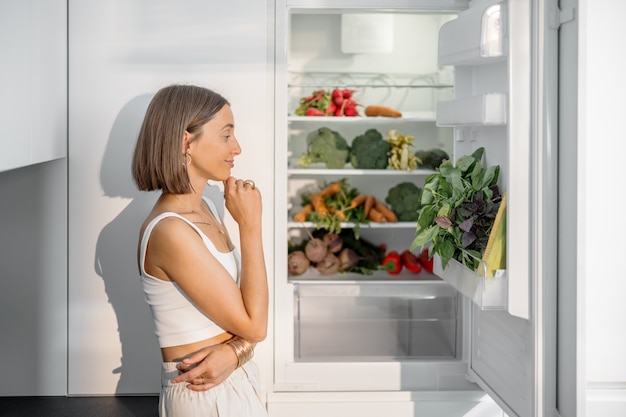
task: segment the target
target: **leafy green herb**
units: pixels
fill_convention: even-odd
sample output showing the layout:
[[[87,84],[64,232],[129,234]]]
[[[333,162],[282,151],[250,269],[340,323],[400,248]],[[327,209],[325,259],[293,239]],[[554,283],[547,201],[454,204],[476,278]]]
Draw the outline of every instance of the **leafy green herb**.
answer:
[[[493,166],[483,169],[482,162],[485,148],[479,148],[474,153],[459,158],[455,166],[449,161],[445,161],[437,168],[437,172],[428,176],[420,194],[421,204],[418,214],[416,236],[411,246],[411,250],[419,247],[421,251],[426,245],[431,244],[430,254],[437,253],[441,258],[443,269],[451,259],[455,259],[472,270],[476,270],[487,246],[488,239],[502,198],[497,185],[499,174],[499,166]]]

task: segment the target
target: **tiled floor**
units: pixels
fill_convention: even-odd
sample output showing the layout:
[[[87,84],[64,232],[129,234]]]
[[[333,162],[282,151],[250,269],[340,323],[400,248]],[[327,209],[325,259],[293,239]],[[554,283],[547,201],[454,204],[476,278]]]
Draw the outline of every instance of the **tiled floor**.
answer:
[[[158,417],[158,396],[116,396],[114,397],[0,397],[0,417],[110,417]]]

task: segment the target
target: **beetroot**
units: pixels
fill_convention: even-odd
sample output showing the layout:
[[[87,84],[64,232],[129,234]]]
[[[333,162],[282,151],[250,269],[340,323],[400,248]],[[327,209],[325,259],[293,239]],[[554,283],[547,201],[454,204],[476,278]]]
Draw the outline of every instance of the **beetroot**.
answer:
[[[310,262],[303,251],[294,251],[288,254],[288,272],[293,275],[300,275],[307,271],[310,265]]]
[[[351,248],[345,248],[339,253],[338,257],[340,262],[340,271],[346,271],[350,269],[356,265],[359,261],[361,259]]]
[[[326,243],[322,239],[316,238],[311,238],[307,243],[304,251],[307,257],[311,262],[316,263],[322,261],[328,252],[328,248]]]
[[[339,252],[342,248],[343,244],[343,240],[338,234],[334,233],[328,233],[323,236],[323,240],[327,245],[328,249],[331,253],[335,253]]]
[[[320,274],[325,275],[331,275],[339,272],[340,268],[340,262],[338,257],[331,253],[327,253],[323,260],[317,263],[316,267],[320,273]]]

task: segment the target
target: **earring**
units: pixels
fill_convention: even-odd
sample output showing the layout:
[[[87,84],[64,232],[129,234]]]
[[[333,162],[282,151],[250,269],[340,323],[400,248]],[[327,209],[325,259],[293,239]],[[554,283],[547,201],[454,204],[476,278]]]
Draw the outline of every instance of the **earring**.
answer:
[[[191,162],[192,161],[191,157],[189,153],[189,151],[188,150],[185,154],[185,161],[183,162],[183,166],[186,168]]]

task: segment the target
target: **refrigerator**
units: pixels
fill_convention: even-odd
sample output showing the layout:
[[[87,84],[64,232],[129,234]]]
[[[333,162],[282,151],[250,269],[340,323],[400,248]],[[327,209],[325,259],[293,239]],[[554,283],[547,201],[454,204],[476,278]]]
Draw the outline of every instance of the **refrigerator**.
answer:
[[[552,415],[556,407],[557,194],[558,36],[559,14],[555,2],[520,0],[415,0],[361,1],[284,0],[276,2],[275,110],[276,182],[275,220],[274,337],[273,378],[268,403],[271,416],[289,415],[289,404],[299,404],[298,415],[340,415],[537,416]],[[358,190],[384,201],[390,188],[407,181],[422,187],[432,169],[355,169],[350,166],[330,168],[319,162],[303,167],[298,158],[307,151],[307,135],[324,127],[341,134],[348,142],[372,128],[384,135],[393,130],[413,137],[414,149],[442,149],[454,160],[484,148],[484,166],[500,166],[499,189],[507,195],[506,220],[506,265],[489,278],[452,260],[443,268],[440,258],[434,257],[434,271],[414,275],[404,270],[394,277],[381,270],[369,275],[351,273],[321,274],[312,267],[299,276],[288,273],[288,244],[310,240],[318,226],[313,222],[294,221],[294,215],[304,206],[302,195],[342,179]],[[358,116],[302,116],[295,113],[302,99],[314,91],[338,88],[354,90],[353,97],[360,104]],[[358,237],[398,252],[409,247],[416,235],[415,220],[358,226]],[[401,117],[366,117],[363,109],[370,104],[387,105],[403,113]],[[354,225],[345,223],[340,230],[350,230]]]

